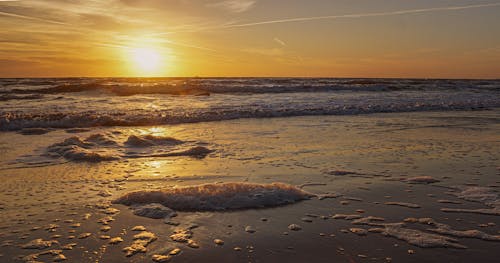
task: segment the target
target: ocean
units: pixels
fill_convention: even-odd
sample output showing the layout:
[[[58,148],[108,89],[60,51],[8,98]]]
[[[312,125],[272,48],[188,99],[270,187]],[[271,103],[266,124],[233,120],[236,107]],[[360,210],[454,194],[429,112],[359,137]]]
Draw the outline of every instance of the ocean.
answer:
[[[26,128],[66,128],[108,126],[135,126],[189,123],[226,120],[244,118],[263,118],[320,115],[349,115],[381,113],[469,110],[477,110],[500,107],[500,80],[374,79],[300,78],[66,78],[26,79],[0,79],[0,131],[19,130]]]

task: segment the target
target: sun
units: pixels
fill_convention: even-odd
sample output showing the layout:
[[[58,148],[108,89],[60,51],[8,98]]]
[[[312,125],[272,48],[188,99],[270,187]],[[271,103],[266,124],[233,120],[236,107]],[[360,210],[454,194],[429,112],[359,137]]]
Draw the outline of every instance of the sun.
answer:
[[[124,61],[125,61],[131,76],[144,77],[149,77],[164,76],[166,73],[169,60],[169,54],[165,48],[157,47],[153,45],[142,45],[132,44],[132,45],[124,47]]]
[[[118,45],[121,56],[123,74],[133,77],[162,77],[170,75],[172,70],[174,69],[173,65],[176,57],[174,51],[168,44],[168,40],[142,35],[131,35],[133,34],[120,36],[118,40],[124,44]]]
[[[159,70],[161,62],[161,56],[159,52],[152,48],[140,47],[136,48],[131,48],[131,58],[137,69],[144,73],[153,73]]]

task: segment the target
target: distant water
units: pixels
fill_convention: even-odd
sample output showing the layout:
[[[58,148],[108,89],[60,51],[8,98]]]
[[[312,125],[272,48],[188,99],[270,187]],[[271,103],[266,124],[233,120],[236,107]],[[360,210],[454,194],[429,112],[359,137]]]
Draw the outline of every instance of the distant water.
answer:
[[[0,79],[0,130],[17,130],[25,128],[65,128],[107,126],[134,126],[168,124],[224,120],[242,118],[261,118],[315,115],[343,115],[396,112],[471,110],[495,108],[500,107],[500,80],[430,80],[408,79],[360,79],[288,78],[192,78],[188,79],[158,78],[149,79],[99,78],[73,78],[69,79]]]

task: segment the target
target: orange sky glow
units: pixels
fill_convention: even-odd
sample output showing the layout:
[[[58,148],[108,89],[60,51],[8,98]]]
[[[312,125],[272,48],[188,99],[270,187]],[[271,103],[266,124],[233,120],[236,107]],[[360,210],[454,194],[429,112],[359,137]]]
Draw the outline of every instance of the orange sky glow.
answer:
[[[268,77],[404,77],[427,78],[500,78],[500,1],[434,0],[318,0],[314,1],[290,0],[82,0],[0,0],[0,77],[134,77],[147,76],[170,77],[208,76],[221,77]]]

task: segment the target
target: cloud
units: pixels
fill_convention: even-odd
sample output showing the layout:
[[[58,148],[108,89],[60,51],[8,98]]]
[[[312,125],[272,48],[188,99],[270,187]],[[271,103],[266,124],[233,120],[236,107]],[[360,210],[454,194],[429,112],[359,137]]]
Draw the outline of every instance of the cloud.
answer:
[[[208,6],[214,7],[218,7],[237,13],[245,12],[251,9],[255,5],[257,1],[253,0],[227,0],[225,1],[208,4]]]
[[[7,12],[0,11],[0,16],[5,16],[23,19],[44,22],[52,24],[63,25],[68,25],[68,24],[63,22],[54,20],[41,18],[33,16],[24,15]]]
[[[286,43],[282,40],[276,37],[273,39],[276,43],[277,43],[282,46],[286,46]]]
[[[490,7],[500,6],[500,2],[494,3],[459,6],[438,7],[434,8],[418,9],[412,9],[395,11],[387,12],[363,13],[354,14],[338,15],[323,16],[301,17],[273,20],[261,21],[248,23],[236,24],[232,24],[221,26],[221,28],[229,28],[246,27],[263,25],[283,23],[298,22],[310,21],[319,20],[329,20],[351,18],[377,17],[386,16],[391,16],[412,14],[425,13],[435,12],[442,11],[453,11],[470,9]]]

